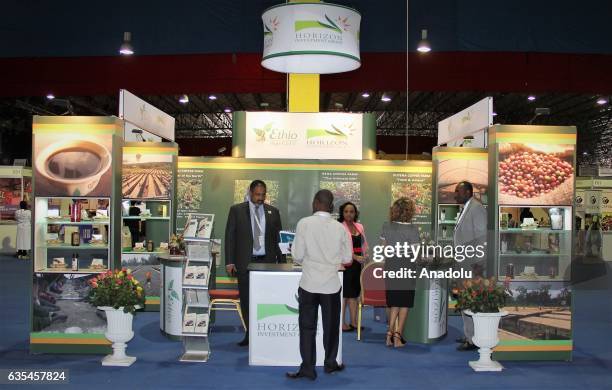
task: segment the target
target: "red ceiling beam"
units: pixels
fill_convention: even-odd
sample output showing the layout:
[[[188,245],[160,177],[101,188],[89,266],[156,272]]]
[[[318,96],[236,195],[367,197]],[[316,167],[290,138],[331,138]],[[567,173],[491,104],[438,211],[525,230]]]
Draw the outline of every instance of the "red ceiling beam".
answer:
[[[107,95],[117,93],[121,87],[140,94],[225,93],[261,93],[284,92],[286,83],[283,75],[265,70],[260,65],[261,54],[214,54],[167,56],[50,58],[0,58],[0,96],[29,96],[44,95],[51,90],[56,96],[79,95]],[[612,55],[533,53],[501,53],[443,52],[424,55],[411,54],[409,68],[411,91],[456,91],[593,93],[612,94]],[[325,92],[396,91],[406,90],[406,53],[362,53],[362,67],[356,71],[322,77],[321,90]]]

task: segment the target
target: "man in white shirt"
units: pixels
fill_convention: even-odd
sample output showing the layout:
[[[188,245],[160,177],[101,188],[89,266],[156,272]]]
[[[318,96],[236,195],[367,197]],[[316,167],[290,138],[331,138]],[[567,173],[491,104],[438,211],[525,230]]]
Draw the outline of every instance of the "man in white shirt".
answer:
[[[297,225],[295,238],[292,244],[292,256],[294,261],[302,264],[302,274],[298,291],[299,309],[300,353],[303,360],[298,372],[287,373],[288,377],[294,379],[304,377],[312,380],[316,379],[316,336],[319,304],[321,306],[325,355],[324,365],[326,374],[343,370],[345,365],[337,363],[340,330],[341,286],[338,271],[342,264],[349,264],[352,260],[352,248],[344,227],[330,216],[333,209],[333,194],[328,190],[319,190],[313,199],[313,208],[314,215],[301,219]]]

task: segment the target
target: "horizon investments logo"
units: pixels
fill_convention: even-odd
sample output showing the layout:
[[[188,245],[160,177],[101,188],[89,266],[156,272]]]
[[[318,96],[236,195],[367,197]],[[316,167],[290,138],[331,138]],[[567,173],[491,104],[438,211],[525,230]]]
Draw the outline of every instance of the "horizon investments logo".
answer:
[[[350,26],[348,17],[337,17],[335,21],[331,19],[328,15],[324,15],[324,21],[316,20],[297,20],[294,22],[295,42],[310,43],[343,44],[342,36],[343,32],[348,31]],[[307,31],[312,29],[316,29],[320,31],[318,32]],[[319,32],[322,30],[326,32]]]
[[[257,335],[264,337],[297,337],[299,334],[299,329],[298,316],[299,312],[298,308],[287,304],[271,303],[257,303]],[[294,298],[297,304],[297,295]],[[282,318],[274,318],[276,317],[284,317]]]
[[[306,137],[307,145],[317,146],[344,147],[348,146],[349,137],[353,136],[354,132],[353,124],[351,123],[343,126],[330,125],[332,129],[320,128],[315,128],[307,129]]]

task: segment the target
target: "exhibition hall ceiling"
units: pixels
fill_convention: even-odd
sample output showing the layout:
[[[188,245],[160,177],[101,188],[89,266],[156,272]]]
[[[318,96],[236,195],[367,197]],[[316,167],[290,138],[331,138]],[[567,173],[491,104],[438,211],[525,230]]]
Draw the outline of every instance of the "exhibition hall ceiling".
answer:
[[[493,96],[496,116],[493,122],[505,124],[525,124],[529,123],[547,125],[577,125],[580,135],[581,149],[592,151],[606,142],[597,142],[611,137],[612,109],[610,103],[603,105],[596,103],[602,96],[589,94],[551,94],[535,95],[535,100],[530,101],[527,94],[513,93],[447,92],[373,92],[368,94],[364,92],[322,93],[320,99],[320,111],[375,112],[377,116],[377,132],[381,135],[405,135],[408,128],[408,135],[436,137],[438,122],[487,96]],[[176,121],[177,138],[214,138],[231,137],[231,111],[286,111],[286,93],[250,93],[246,94],[188,94],[189,102],[185,104],[178,102],[182,95],[155,95],[143,96],[145,100],[175,117]],[[8,98],[0,100],[0,128],[29,132],[31,128],[31,115],[118,115],[118,96],[58,96],[52,100],[41,97]],[[536,116],[535,108],[549,108],[551,113]],[[407,122],[406,116],[407,108],[409,113]]]

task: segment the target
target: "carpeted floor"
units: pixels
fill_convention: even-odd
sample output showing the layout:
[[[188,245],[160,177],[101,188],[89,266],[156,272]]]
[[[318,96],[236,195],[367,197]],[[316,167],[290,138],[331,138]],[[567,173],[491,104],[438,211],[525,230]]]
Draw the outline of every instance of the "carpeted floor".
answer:
[[[135,322],[135,337],[129,344],[129,354],[139,358],[131,368],[110,368],[100,366],[101,356],[81,355],[30,355],[28,351],[29,320],[27,311],[31,281],[31,262],[0,256],[0,368],[61,368],[70,370],[70,386],[76,388],[108,388],[114,386],[139,389],[172,388],[240,389],[315,388],[388,389],[491,389],[612,389],[612,279],[609,265],[604,276],[577,289],[575,293],[574,338],[575,352],[573,362],[504,362],[506,370],[501,373],[473,373],[466,361],[475,359],[476,352],[456,352],[453,340],[459,336],[461,325],[457,317],[450,317],[448,336],[440,343],[433,345],[409,345],[402,350],[386,349],[383,344],[385,326],[372,321],[372,312],[365,312],[365,340],[357,343],[354,333],[344,335],[344,359],[348,370],[335,375],[325,375],[320,368],[318,382],[302,381],[294,382],[284,378],[285,367],[249,367],[247,349],[235,345],[242,337],[238,320],[234,313],[220,313],[211,333],[212,355],[209,363],[191,364],[178,362],[182,343],[169,341],[159,333],[159,313],[138,313]]]

